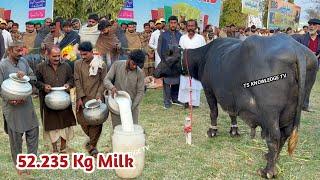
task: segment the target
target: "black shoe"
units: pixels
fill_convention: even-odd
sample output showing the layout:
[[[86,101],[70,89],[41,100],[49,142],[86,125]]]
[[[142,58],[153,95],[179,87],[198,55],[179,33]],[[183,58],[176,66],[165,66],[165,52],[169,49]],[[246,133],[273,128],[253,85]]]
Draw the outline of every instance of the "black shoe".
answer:
[[[171,108],[171,105],[166,105],[166,103],[163,107],[164,109],[168,109]]]
[[[189,108],[189,103],[184,103],[184,107],[185,109]]]

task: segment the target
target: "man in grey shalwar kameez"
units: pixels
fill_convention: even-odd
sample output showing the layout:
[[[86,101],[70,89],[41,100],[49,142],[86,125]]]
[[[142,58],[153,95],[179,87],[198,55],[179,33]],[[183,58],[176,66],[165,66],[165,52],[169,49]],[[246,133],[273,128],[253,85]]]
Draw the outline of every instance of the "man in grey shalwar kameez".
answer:
[[[22,137],[25,132],[28,154],[37,154],[39,133],[38,122],[32,101],[31,96],[30,96],[25,100],[8,100],[2,96],[2,109],[4,116],[4,125],[5,131],[9,137],[12,159],[15,165],[16,163],[17,154],[22,153]],[[21,42],[14,42],[9,44],[8,53],[9,56],[0,62],[0,86],[3,82],[3,81],[9,78],[9,74],[13,73],[17,73],[19,79],[25,75],[29,76],[31,80],[36,80],[32,70],[25,59],[21,58],[23,49],[22,47],[23,43]],[[18,174],[22,174],[22,171],[18,170]]]
[[[138,67],[143,66],[145,59],[145,54],[140,50],[135,50],[130,53],[127,61],[116,61],[111,67],[104,80],[104,85],[106,89],[111,91],[113,96],[119,91],[126,91],[130,95],[132,102],[132,107],[131,107],[133,119],[133,124],[138,124],[139,109],[139,105],[144,95],[144,75],[143,70]],[[116,126],[121,124],[121,120],[119,115],[114,114],[111,112],[112,125],[114,129]]]

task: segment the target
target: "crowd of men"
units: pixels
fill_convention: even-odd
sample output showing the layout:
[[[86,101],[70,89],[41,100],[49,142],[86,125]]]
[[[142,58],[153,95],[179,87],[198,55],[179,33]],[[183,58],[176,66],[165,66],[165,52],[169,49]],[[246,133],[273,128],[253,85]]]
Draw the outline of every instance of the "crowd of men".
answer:
[[[145,77],[152,76],[154,70],[161,61],[165,61],[171,54],[173,47],[180,47],[184,49],[191,49],[203,46],[219,38],[229,37],[244,40],[250,35],[267,36],[283,32],[276,30],[270,30],[260,29],[253,26],[246,28],[238,27],[231,25],[220,29],[208,24],[201,33],[196,20],[190,19],[186,21],[171,15],[167,22],[163,18],[156,20],[151,20],[143,24],[144,32],[137,32],[137,22],[119,23],[106,17],[100,17],[96,14],[90,14],[86,24],[82,26],[80,19],[63,19],[59,17],[53,22],[50,18],[45,19],[44,24],[35,24],[31,22],[26,22],[26,29],[24,33],[19,32],[19,25],[12,20],[6,21],[0,18],[0,84],[9,77],[9,73],[16,73],[21,78],[25,75],[31,77],[31,82],[38,91],[40,103],[41,120],[44,132],[44,138],[49,139],[52,145],[52,153],[66,152],[67,144],[74,136],[73,128],[77,123],[81,125],[83,132],[89,137],[89,141],[85,143],[85,147],[89,154],[96,157],[98,153],[97,144],[104,125],[89,125],[82,114],[85,103],[92,99],[104,101],[104,90],[109,91],[113,97],[119,90],[128,92],[132,101],[132,111],[134,124],[138,124],[139,114],[139,105],[145,93]],[[25,133],[28,153],[37,154],[39,134],[39,125],[31,97],[24,100],[8,100],[3,96],[2,106],[4,121],[4,127],[9,137],[12,159],[15,165],[17,155],[22,152],[22,137]],[[189,88],[189,77],[181,75],[163,78],[163,107],[167,109],[174,105],[187,107],[191,106],[189,93],[192,88],[192,106],[200,107],[200,95],[202,87],[199,81],[191,79],[193,87]],[[298,41],[306,46],[319,57],[320,47],[320,21],[312,18],[300,33],[292,35],[292,29],[288,28],[285,33],[291,35]],[[65,87],[69,93],[74,93],[74,107],[71,106],[64,110],[53,110],[46,106],[44,98],[54,87]],[[113,128],[121,123],[119,115],[111,113],[112,124]],[[303,108],[308,109],[308,102]],[[23,172],[18,170],[19,175]]]

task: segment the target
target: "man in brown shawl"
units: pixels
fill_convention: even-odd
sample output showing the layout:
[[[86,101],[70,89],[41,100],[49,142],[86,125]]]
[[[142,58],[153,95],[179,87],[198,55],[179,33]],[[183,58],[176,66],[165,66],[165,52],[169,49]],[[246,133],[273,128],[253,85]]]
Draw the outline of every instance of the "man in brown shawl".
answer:
[[[109,70],[114,61],[118,60],[119,56],[119,50],[121,46],[121,44],[116,35],[116,31],[111,29],[111,25],[108,20],[104,20],[99,22],[98,28],[101,32],[96,43],[96,48],[103,58],[103,59],[107,65],[107,66]]]
[[[142,49],[142,45],[139,34],[135,31],[135,24],[134,22],[130,22],[128,25],[127,31],[126,31],[125,35],[127,39],[128,43],[128,49],[131,51],[135,49]]]
[[[154,56],[154,52],[149,46],[149,41],[151,37],[152,32],[149,23],[145,23],[144,26],[144,30],[140,35],[142,46],[145,52],[147,52],[146,56],[146,60],[144,64],[144,70],[145,76],[152,76],[155,66]]]
[[[17,23],[13,23],[11,29],[11,31],[10,31],[13,41],[22,40],[22,33],[19,32],[19,24]]]
[[[26,22],[26,31],[23,35],[23,41],[25,45],[25,46],[28,50],[29,53],[33,50],[34,46],[35,39],[37,35],[37,33],[35,29],[34,24],[31,22]]]
[[[60,49],[55,46],[51,49],[47,49],[48,60],[37,65],[36,75],[37,79],[36,87],[40,90],[39,95],[40,101],[42,105],[42,109],[40,109],[40,113],[43,113],[43,122],[45,133],[48,133],[52,144],[53,149],[53,153],[58,153],[57,142],[61,137],[60,152],[65,152],[67,145],[67,141],[70,141],[73,137],[73,131],[72,126],[76,126],[76,121],[74,115],[72,111],[71,104],[67,109],[61,110],[55,110],[51,109],[44,103],[44,99],[47,94],[51,91],[52,87],[60,87],[64,86],[68,90],[74,85],[74,81],[71,67],[65,62],[61,62],[60,55]]]
[[[102,131],[102,125],[88,125],[85,120],[83,114],[83,108],[86,102],[92,99],[99,99],[103,101],[103,90],[104,92],[103,80],[107,73],[106,65],[101,59],[101,62],[96,62],[97,59],[93,57],[93,48],[91,43],[87,41],[80,43],[79,48],[80,54],[82,59],[75,61],[74,70],[74,74],[76,89],[77,105],[77,119],[82,128],[85,133],[90,139],[88,143],[86,143],[86,150],[88,150],[89,154],[95,157],[97,156],[98,152],[96,148],[97,143],[99,138]]]

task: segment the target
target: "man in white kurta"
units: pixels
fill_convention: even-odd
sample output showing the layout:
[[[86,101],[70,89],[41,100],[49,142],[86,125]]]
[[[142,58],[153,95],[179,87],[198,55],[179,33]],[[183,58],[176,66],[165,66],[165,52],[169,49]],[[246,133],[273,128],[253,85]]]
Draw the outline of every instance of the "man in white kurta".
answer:
[[[158,40],[162,30],[163,29],[162,24],[160,20],[159,19],[156,23],[157,30],[152,33],[149,41],[149,45],[155,52],[155,69],[159,63],[160,63],[161,59],[157,51],[158,44]]]
[[[179,41],[179,45],[184,49],[193,49],[206,45],[206,44],[205,40],[203,36],[196,33],[195,32],[197,25],[196,21],[192,20],[188,20],[187,23],[187,29],[188,33],[183,35]],[[180,84],[179,88],[178,101],[179,101],[186,104],[190,102],[190,91],[189,76],[185,76],[181,75],[180,78]],[[191,86],[192,92],[192,105],[196,107],[200,107],[200,95],[202,88],[201,82],[192,78],[192,88]]]

